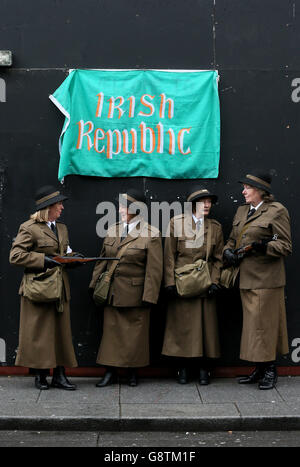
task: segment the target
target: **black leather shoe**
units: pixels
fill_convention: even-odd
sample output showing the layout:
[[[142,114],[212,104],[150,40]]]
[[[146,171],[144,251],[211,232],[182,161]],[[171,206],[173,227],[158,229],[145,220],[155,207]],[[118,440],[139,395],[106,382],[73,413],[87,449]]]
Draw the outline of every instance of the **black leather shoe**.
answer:
[[[41,370],[42,371],[37,371],[35,375],[35,387],[40,390],[47,390],[49,389],[49,385],[47,381],[46,376],[48,370],[45,371]]]
[[[262,367],[258,366],[257,365],[253,372],[249,375],[241,378],[238,380],[239,384],[251,384],[256,383],[261,379],[263,378],[264,372]]]
[[[137,375],[135,370],[131,369],[129,371],[128,381],[128,385],[132,387],[134,387],[138,385],[138,380]]]
[[[259,381],[259,386],[258,384],[259,389],[264,390],[272,389],[275,387],[277,380],[277,370],[275,364],[270,364],[272,365],[267,366],[265,370],[263,378]]]
[[[177,377],[177,382],[180,384],[186,384],[187,382],[187,369],[185,368],[181,368],[178,370]]]
[[[209,373],[206,369],[200,368],[199,377],[199,384],[202,385],[208,385],[210,381],[209,380]]]
[[[113,383],[114,381],[114,374],[112,371],[108,370],[107,370],[103,377],[100,380],[96,385],[96,387],[104,387]]]
[[[53,371],[53,376],[51,384],[51,387],[67,390],[74,390],[76,389],[76,385],[69,382],[65,374],[65,370],[63,366],[57,366]]]

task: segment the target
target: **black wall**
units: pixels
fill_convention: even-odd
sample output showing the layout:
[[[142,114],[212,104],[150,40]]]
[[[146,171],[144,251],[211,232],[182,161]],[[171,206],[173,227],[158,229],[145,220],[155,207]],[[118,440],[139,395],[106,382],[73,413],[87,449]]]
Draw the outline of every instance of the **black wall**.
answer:
[[[205,180],[204,183],[219,194],[219,203],[214,209],[214,216],[223,224],[225,239],[229,233],[231,221],[238,204],[242,202],[241,187],[236,181],[253,167],[272,169],[274,194],[289,210],[292,221],[294,248],[293,256],[287,260],[287,311],[291,353],[279,363],[286,365],[295,365],[294,339],[300,336],[300,317],[297,291],[299,255],[296,233],[299,229],[299,104],[292,100],[292,81],[300,76],[299,29],[300,0],[84,0],[0,0],[0,49],[13,51],[13,67],[0,69],[0,78],[5,79],[7,90],[6,102],[0,102],[0,214],[1,218],[0,337],[7,342],[7,365],[13,365],[18,341],[19,299],[17,293],[22,271],[9,265],[8,256],[12,241],[21,222],[25,221],[34,210],[32,195],[42,184],[57,184],[58,160],[58,141],[64,118],[47,97],[63,82],[69,68],[127,68],[218,69],[220,76],[219,90],[221,111],[221,143],[220,174],[218,180]],[[65,178],[64,190],[72,199],[66,204],[64,219],[69,229],[72,248],[92,256],[100,251],[101,241],[96,234],[96,205],[103,200],[112,201],[117,193],[131,186],[143,187],[148,197],[160,200],[182,199],[188,187],[193,181],[140,178],[114,179],[71,176]],[[75,349],[81,366],[94,366],[101,334],[101,312],[95,308],[86,291],[92,271],[91,264],[70,272],[72,291],[72,321]],[[223,355],[219,365],[243,364],[238,358],[241,327],[241,309],[237,293],[226,293],[219,302],[219,319]],[[151,316],[152,366],[167,365],[160,357],[166,305],[163,297]]]

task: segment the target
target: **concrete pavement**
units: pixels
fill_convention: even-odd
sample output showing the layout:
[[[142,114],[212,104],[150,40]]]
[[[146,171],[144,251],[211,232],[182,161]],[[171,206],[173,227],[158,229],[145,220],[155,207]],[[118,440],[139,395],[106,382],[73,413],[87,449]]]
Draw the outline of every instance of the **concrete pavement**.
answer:
[[[103,388],[94,387],[99,378],[74,377],[69,379],[77,384],[77,390],[70,392],[52,388],[46,391],[38,391],[34,386],[33,376],[0,376],[0,430],[54,430],[107,431],[124,430],[133,431],[184,431],[291,430],[300,430],[300,376],[279,377],[276,389],[264,391],[258,389],[256,385],[238,385],[236,378],[214,378],[209,386],[201,386],[195,381],[181,386],[172,379],[141,378],[138,387],[128,387],[125,381]]]

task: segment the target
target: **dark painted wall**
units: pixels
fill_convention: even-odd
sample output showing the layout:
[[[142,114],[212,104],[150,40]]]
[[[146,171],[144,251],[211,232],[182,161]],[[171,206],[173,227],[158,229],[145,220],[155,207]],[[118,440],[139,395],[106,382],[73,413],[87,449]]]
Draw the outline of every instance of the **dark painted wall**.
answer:
[[[17,291],[22,272],[8,264],[8,255],[12,240],[21,222],[25,221],[33,210],[32,195],[40,185],[57,183],[58,159],[58,140],[64,119],[48,97],[64,79],[69,68],[137,68],[218,69],[220,74],[219,87],[222,125],[220,171],[219,179],[204,182],[219,194],[220,200],[213,214],[223,225],[227,237],[235,210],[242,199],[238,178],[252,167],[272,169],[274,178],[273,185],[275,195],[289,210],[292,219],[294,246],[293,256],[287,260],[287,300],[288,324],[291,349],[290,355],[279,363],[286,365],[296,365],[295,338],[300,337],[297,266],[300,261],[296,233],[299,229],[299,103],[292,101],[293,79],[300,77],[299,28],[300,0],[85,0],[0,0],[0,49],[13,51],[13,68],[0,68],[0,78],[5,80],[7,89],[6,102],[0,102],[0,207],[1,213],[0,337],[6,341],[7,364],[13,364],[18,340],[19,302]],[[130,186],[140,186],[157,200],[174,200],[178,195],[182,198],[191,182],[140,178],[124,179],[110,179],[70,176],[65,179],[65,191],[71,199],[66,206],[64,217],[69,229],[72,248],[93,255],[100,250],[101,242],[96,233],[96,205],[103,200],[112,201],[117,193]],[[75,348],[81,366],[94,366],[101,334],[101,312],[94,307],[86,292],[92,269],[90,264],[70,273],[72,289],[72,322]],[[242,364],[238,357],[241,326],[241,309],[237,293],[227,293],[219,303],[220,330],[223,355],[219,363],[223,365]],[[167,365],[159,356],[165,316],[165,304],[163,297],[151,316],[152,365]]]

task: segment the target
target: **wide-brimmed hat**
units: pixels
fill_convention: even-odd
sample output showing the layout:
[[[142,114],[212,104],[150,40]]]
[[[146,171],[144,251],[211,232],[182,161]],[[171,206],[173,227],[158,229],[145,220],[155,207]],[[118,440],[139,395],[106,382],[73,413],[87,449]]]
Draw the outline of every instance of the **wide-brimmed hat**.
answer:
[[[58,189],[53,186],[48,185],[50,186],[44,186],[39,189],[36,193],[35,197],[36,211],[38,211],[58,202],[63,201],[68,199],[66,196],[62,195]]]
[[[211,198],[212,202],[212,203],[216,203],[218,199],[218,196],[209,191],[208,189],[203,186],[199,185],[194,185],[190,190],[187,196],[186,202],[190,202],[201,199],[206,198]]]
[[[272,177],[269,172],[264,172],[256,170],[252,170],[250,174],[248,174],[243,178],[239,181],[239,183],[246,184],[263,190],[269,193],[271,193],[271,185]]]
[[[116,200],[122,204],[129,206],[132,203],[136,203],[140,202],[142,203],[146,203],[146,198],[144,192],[141,190],[136,189],[132,188],[130,188],[124,193],[120,193],[118,199]]]

